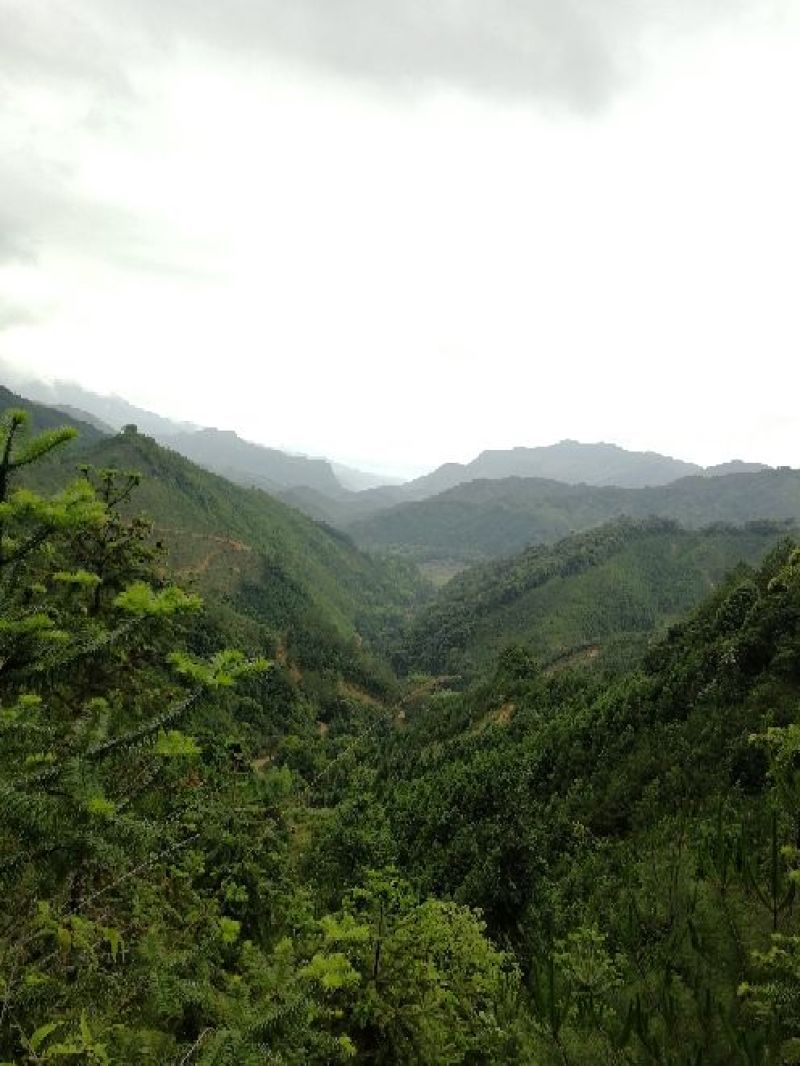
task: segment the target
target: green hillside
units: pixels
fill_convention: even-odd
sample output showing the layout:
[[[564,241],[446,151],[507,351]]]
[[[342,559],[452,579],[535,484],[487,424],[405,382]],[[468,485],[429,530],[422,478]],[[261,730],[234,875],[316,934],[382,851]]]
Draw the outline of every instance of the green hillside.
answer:
[[[608,683],[593,674],[546,675],[520,651],[506,655],[467,695],[446,694],[409,707],[388,745],[376,747],[375,803],[390,821],[401,866],[426,890],[484,909],[492,935],[513,944],[525,974],[526,1004],[532,1015],[526,1056],[498,1060],[586,1066],[599,1062],[680,1064],[789,1063],[795,1059],[800,1033],[800,944],[797,925],[798,703],[800,696],[800,553],[790,545],[773,552],[763,567],[723,586],[650,653],[642,670]]]
[[[689,528],[698,528],[718,522],[739,524],[760,519],[800,520],[800,471],[781,469],[713,477],[692,477],[654,488],[630,489],[576,485],[531,478],[472,481],[424,501],[404,504],[352,524],[348,531],[362,547],[399,552],[418,560],[455,559],[471,561],[508,555],[532,544],[551,543],[573,532],[579,532],[623,516],[642,518],[655,516],[670,518]]]
[[[522,643],[544,662],[617,664],[632,661],[652,637],[698,604],[741,562],[757,563],[785,532],[780,525],[686,531],[666,519],[625,520],[564,539],[552,547],[534,546],[509,559],[477,566],[458,574],[421,613],[409,630],[406,651],[408,668],[447,674],[472,674],[487,667],[508,644]]]
[[[290,638],[297,653],[303,648],[309,663],[327,655],[323,648],[343,641],[352,651],[363,638],[377,637],[386,627],[394,627],[423,588],[413,569],[395,561],[386,562],[357,550],[345,535],[316,522],[261,491],[243,488],[207,471],[143,435],[129,432],[96,441],[80,453],[80,463],[141,474],[142,480],[130,507],[152,518],[156,535],[167,546],[170,563],[184,582],[221,598],[239,612]],[[68,451],[57,460],[42,465],[38,483],[53,488],[74,476],[77,457]]]

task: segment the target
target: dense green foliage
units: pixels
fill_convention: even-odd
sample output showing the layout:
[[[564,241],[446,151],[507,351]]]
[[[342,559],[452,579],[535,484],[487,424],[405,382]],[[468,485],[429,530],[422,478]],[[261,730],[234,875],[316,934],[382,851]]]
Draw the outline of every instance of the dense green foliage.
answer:
[[[636,489],[571,485],[532,478],[472,481],[425,501],[400,505],[347,527],[356,542],[367,548],[396,551],[419,560],[454,559],[472,561],[509,555],[531,544],[549,543],[623,516],[636,518],[665,517],[693,529],[717,523],[741,524],[760,520],[800,521],[800,472],[787,469],[735,474],[710,478],[691,476],[661,487]]]
[[[504,652],[493,675],[465,695],[445,694],[406,714],[404,725],[373,754],[379,771],[373,790],[394,837],[399,861],[421,888],[483,909],[492,935],[515,950],[523,970],[535,1032],[536,1062],[794,1062],[800,1033],[796,887],[800,817],[800,699],[800,550],[784,542],[756,572],[741,572],[649,653],[643,671],[609,682],[592,673],[546,675],[522,648]]]
[[[663,518],[638,521],[624,520],[564,539],[552,547],[535,546],[509,559],[468,568],[447,584],[433,603],[416,616],[397,655],[400,668],[444,674],[471,674],[486,669],[508,644],[523,643],[545,664],[576,664],[580,661],[617,667],[631,664],[653,636],[696,606],[740,562],[758,562],[782,535],[781,524],[758,523],[746,528],[718,527],[692,533]]]
[[[686,533],[666,521],[622,522],[461,576],[411,631],[415,643],[404,649],[402,622],[420,593],[410,570],[361,555],[347,539],[264,496],[232,486],[132,432],[91,446],[79,478],[67,480],[69,428],[30,434],[24,412],[11,412],[0,429],[0,893],[0,1062],[380,1064],[772,1064],[797,1061],[800,1044],[800,944],[795,897],[800,865],[800,550],[771,527]],[[627,670],[547,669],[536,659],[584,638],[625,642],[672,620],[711,585],[711,594]],[[411,658],[454,653],[480,667],[470,688],[447,692],[443,678],[396,681],[375,651],[384,645]],[[728,565],[755,557],[774,544],[761,566]]]
[[[16,475],[70,438],[70,429],[24,440],[25,413],[12,412],[0,436],[0,884],[6,906],[0,925],[0,1053],[6,1061],[324,1063],[353,1059],[378,1062],[461,1062],[466,1055],[487,1056],[507,1038],[498,1013],[518,977],[513,961],[490,945],[478,915],[460,905],[419,898],[391,868],[313,893],[292,835],[309,825],[308,796],[313,782],[347,752],[342,704],[326,738],[309,729],[320,706],[292,685],[291,671],[232,650],[207,651],[225,632],[220,620],[204,613],[200,599],[168,582],[146,522],[123,513],[140,478],[110,471],[90,472],[54,497],[13,486]],[[276,704],[283,719],[270,721],[267,702]],[[327,914],[317,905],[326,895],[332,902]]]
[[[243,630],[250,630],[253,620],[271,632],[274,653],[282,643],[309,669],[349,673],[356,682],[381,672],[364,650],[362,637],[375,641],[399,629],[409,608],[426,592],[414,569],[401,561],[376,559],[356,549],[345,535],[315,522],[261,491],[242,488],[198,467],[139,433],[129,432],[99,441],[80,456],[95,467],[138,471],[142,483],[131,503],[122,505],[129,517],[144,512],[153,520],[156,536],[168,547],[171,564],[182,580],[239,615]],[[40,468],[36,484],[54,489],[73,477],[75,459],[67,455]]]

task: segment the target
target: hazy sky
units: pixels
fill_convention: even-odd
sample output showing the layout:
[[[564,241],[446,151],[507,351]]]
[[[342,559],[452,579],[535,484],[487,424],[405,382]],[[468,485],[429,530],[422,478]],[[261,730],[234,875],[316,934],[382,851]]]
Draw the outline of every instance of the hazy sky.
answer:
[[[0,356],[40,376],[69,378],[178,418],[235,429],[250,439],[387,470],[416,471],[449,459],[468,460],[485,447],[603,439],[709,463],[737,457],[800,465],[800,145],[800,3],[789,0],[169,0],[0,0]]]

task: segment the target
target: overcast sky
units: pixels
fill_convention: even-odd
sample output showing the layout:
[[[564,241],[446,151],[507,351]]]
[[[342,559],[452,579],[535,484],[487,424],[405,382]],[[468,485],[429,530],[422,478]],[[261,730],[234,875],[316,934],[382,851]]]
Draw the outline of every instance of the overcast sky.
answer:
[[[177,418],[234,429],[250,439],[389,471],[413,473],[447,460],[468,460],[484,448],[602,439],[708,463],[738,457],[800,466],[800,146],[800,5],[794,0],[159,0],[0,0],[0,356],[39,376],[69,378]]]

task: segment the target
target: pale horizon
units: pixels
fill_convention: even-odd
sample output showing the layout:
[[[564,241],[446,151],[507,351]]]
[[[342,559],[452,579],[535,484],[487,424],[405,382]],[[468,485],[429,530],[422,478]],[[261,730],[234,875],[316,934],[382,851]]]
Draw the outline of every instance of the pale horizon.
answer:
[[[800,467],[800,322],[796,313],[800,151],[794,131],[800,88],[800,9],[788,0],[649,0],[635,9],[619,0],[565,6],[509,0],[495,18],[477,5],[350,0],[344,21],[319,0],[298,0],[292,14],[277,2],[161,5],[126,0],[0,1],[5,16],[0,69],[0,357],[33,377],[69,379],[179,420],[234,429],[245,440],[407,477],[450,461],[467,462],[482,450],[549,444],[564,438],[607,442],[709,465],[736,459]]]
[[[273,442],[243,437],[234,426],[204,426],[188,420],[178,420],[169,411],[144,409],[149,413],[176,422],[183,421],[197,429],[215,429],[225,432],[233,432],[252,443],[280,450],[289,454],[315,459],[325,459],[332,463],[354,468],[368,474],[410,480],[428,473],[447,463],[467,464],[478,457],[482,452],[496,449],[482,448],[465,458],[446,458],[432,465],[423,466],[416,469],[402,468],[382,468],[369,465],[368,461],[335,454],[313,454],[284,447]],[[569,442],[591,445],[609,444],[619,447],[626,447],[613,440],[582,440],[565,436],[557,439],[534,444],[523,442],[511,445],[506,450],[545,447]],[[0,363],[0,373],[4,374],[12,389],[18,389],[25,396],[25,384],[32,385],[34,379],[25,379],[24,372]],[[627,448],[625,450],[665,455],[670,458],[707,467],[718,463],[703,463],[690,456],[655,452],[652,448]],[[719,462],[766,462],[758,457],[749,456],[731,456]],[[102,394],[103,399],[115,399],[131,403],[129,397],[114,393]],[[60,379],[39,379],[39,384],[52,385],[68,383]],[[769,463],[770,466],[791,465],[780,463]],[[54,399],[53,406],[59,406]]]

